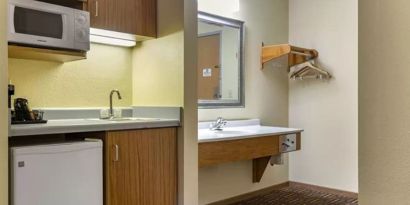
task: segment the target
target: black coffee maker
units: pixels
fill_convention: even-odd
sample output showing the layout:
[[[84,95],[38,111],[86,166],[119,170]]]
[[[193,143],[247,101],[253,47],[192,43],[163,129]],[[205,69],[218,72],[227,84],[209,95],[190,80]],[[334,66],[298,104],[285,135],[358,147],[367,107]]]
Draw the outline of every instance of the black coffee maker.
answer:
[[[15,89],[13,84],[9,83],[8,88],[8,111],[9,127],[13,118],[14,114],[11,109],[11,99],[14,94],[15,94]]]
[[[11,111],[12,99],[12,97],[15,93],[15,89],[14,85],[9,84],[8,89],[8,105],[10,113],[11,119],[11,124],[31,124],[44,123],[48,123],[46,122],[48,121],[43,119],[43,112],[38,110],[34,111],[31,110],[28,100],[23,98],[18,98],[14,99],[14,111]]]
[[[12,97],[15,93],[15,86],[11,84],[9,84],[8,87],[8,108],[11,109]]]
[[[22,98],[18,98],[14,100],[14,110],[15,116],[14,120],[20,122],[28,122],[33,121],[35,120],[33,116],[32,117],[32,112],[29,106],[28,101],[27,99]]]

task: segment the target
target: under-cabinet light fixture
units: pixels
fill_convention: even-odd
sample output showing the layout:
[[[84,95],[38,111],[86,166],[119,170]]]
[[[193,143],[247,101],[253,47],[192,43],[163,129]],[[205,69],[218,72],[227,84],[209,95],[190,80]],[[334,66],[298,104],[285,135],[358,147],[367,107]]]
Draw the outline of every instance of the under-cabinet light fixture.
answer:
[[[90,41],[94,43],[98,43],[103,44],[118,46],[127,47],[134,47],[136,44],[137,38],[135,35],[117,32],[100,29],[90,28]]]

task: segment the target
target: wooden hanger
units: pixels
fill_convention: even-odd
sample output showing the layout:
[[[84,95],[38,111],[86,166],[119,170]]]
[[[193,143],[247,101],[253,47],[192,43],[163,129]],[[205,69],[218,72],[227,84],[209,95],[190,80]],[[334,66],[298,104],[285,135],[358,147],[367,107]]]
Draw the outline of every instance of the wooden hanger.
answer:
[[[291,74],[290,78],[294,79],[296,78],[300,78],[302,79],[307,77],[312,78],[312,77],[317,78],[324,79],[322,78],[330,79],[332,76],[326,71],[316,66],[310,61],[309,61],[302,64],[301,63],[302,68],[296,71]],[[311,75],[306,75],[310,73],[314,73]]]
[[[303,72],[310,69],[317,71],[317,72],[325,75],[329,73],[323,70],[324,69],[319,68],[316,66],[310,61],[309,61],[307,62],[306,62],[302,64],[299,65],[303,68],[300,69],[296,72],[294,72],[295,75],[299,75]]]

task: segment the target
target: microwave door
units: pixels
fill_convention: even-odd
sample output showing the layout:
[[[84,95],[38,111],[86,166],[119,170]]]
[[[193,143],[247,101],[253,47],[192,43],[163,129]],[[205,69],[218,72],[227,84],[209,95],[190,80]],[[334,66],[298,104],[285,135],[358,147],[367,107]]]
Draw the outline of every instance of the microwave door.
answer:
[[[58,39],[63,40],[63,18],[61,14],[52,13],[31,9],[24,8],[20,7],[15,7],[14,14],[14,28],[16,33],[30,35],[35,36],[39,36]]]
[[[69,25],[74,23],[73,22],[69,22],[67,16],[64,12],[59,13],[54,11],[48,11],[47,9],[31,8],[27,8],[28,6],[13,5],[11,9],[9,20],[12,28],[9,33],[9,42],[48,47],[65,48],[72,49],[72,41],[67,33],[72,33],[68,30],[73,27]]]

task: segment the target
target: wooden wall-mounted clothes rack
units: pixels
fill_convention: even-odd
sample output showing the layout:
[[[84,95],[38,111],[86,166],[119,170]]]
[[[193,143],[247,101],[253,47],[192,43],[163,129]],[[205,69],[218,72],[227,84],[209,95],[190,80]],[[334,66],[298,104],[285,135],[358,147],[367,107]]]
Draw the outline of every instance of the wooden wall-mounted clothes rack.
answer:
[[[317,51],[313,49],[308,49],[292,46],[288,44],[265,46],[262,43],[262,47],[261,64],[263,70],[263,65],[268,62],[274,60],[283,56],[288,55],[288,63],[289,68],[290,68],[296,65],[301,64],[310,60],[316,59],[319,55],[318,51]]]
[[[291,78],[295,79],[298,78],[308,78],[312,77],[320,79],[328,79],[332,77],[328,72],[323,69],[319,68],[314,64],[314,60],[319,57],[319,52],[314,49],[308,49],[294,46],[287,44],[275,45],[265,46],[262,42],[261,57],[261,67],[263,70],[265,63],[266,63],[284,56],[288,55],[288,71],[290,72],[292,67],[303,64],[303,67],[296,71],[292,73]]]

